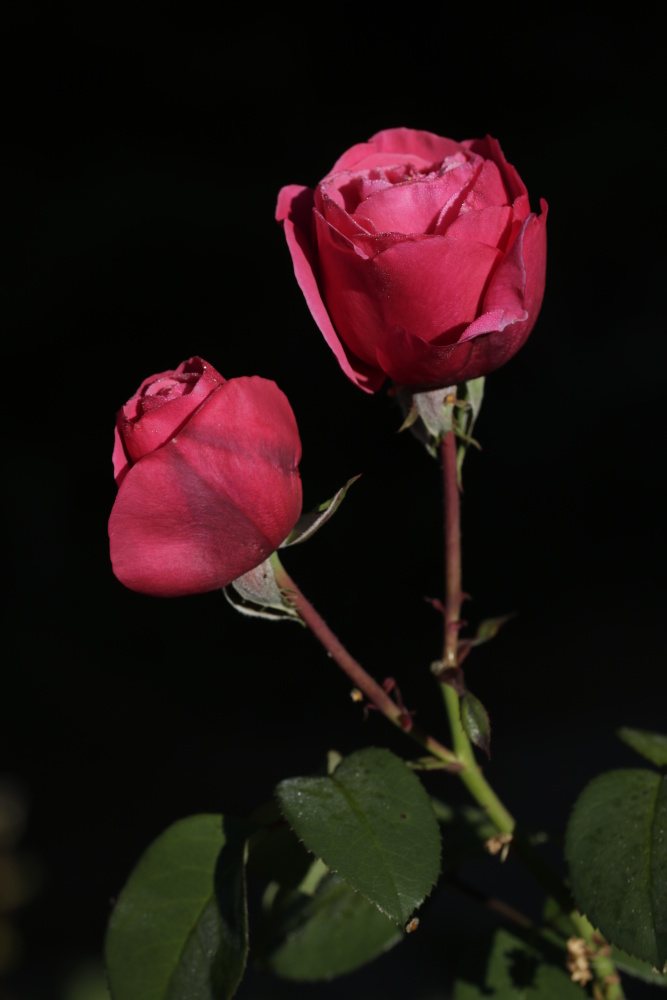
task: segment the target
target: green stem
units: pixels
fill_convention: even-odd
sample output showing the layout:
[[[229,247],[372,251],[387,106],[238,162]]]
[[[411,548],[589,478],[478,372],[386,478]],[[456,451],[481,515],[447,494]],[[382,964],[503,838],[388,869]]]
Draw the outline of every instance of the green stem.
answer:
[[[584,915],[575,910],[567,915],[577,935],[583,939],[591,947],[593,954],[591,961],[592,968],[605,1000],[625,1000],[625,996],[617,969],[610,953],[611,949],[596,931]]]
[[[457,756],[414,723],[410,715],[392,699],[389,695],[351,655],[301,591],[282,565],[276,552],[270,557],[277,585],[286,596],[290,604],[333,659],[343,670],[353,683],[385,717],[451,770],[460,770],[460,764]]]

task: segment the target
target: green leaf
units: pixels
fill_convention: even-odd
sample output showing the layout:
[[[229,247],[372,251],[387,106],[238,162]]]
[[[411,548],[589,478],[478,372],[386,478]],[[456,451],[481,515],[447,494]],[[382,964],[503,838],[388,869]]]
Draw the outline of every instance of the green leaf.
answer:
[[[432,889],[440,870],[440,834],[430,801],[419,780],[401,760],[386,750],[373,748],[357,752],[344,759],[329,777],[288,779],[277,786],[276,792],[283,814],[305,846],[331,869],[394,920],[403,925]]]
[[[312,863],[312,857],[306,850],[287,823],[281,818],[280,823],[270,829],[258,832],[250,842],[247,868],[250,873],[265,882],[275,882],[284,888],[296,888],[305,876]]]
[[[467,692],[460,698],[460,707],[462,727],[473,744],[482,750],[490,757],[490,740],[491,730],[489,716],[482,702],[471,693]]]
[[[174,823],[150,845],[134,869],[113,910],[106,935],[105,956],[112,1000],[226,1000],[234,995],[243,974],[248,948],[244,872],[244,837],[240,828],[217,814],[192,816]],[[223,824],[232,834],[223,832]]]
[[[482,1000],[491,997],[496,1000],[583,1000],[584,994],[580,987],[573,983],[565,969],[566,953],[530,935],[516,934],[500,929],[485,936],[468,952],[460,969],[453,993],[453,1000]]]
[[[262,929],[258,951],[259,960],[275,974],[292,980],[313,981],[332,978],[349,972],[367,963],[399,942],[403,936],[401,931],[369,901],[335,876],[329,875],[319,884],[313,896],[294,891],[277,893],[270,906]]]
[[[611,958],[619,970],[646,982],[667,987],[667,974],[658,972],[648,963],[638,959],[619,948],[613,946]]]
[[[617,736],[636,751],[658,767],[667,767],[667,735],[648,731],[624,727],[617,730]]]
[[[658,773],[641,769],[609,771],[594,779],[584,790],[576,803],[566,831],[565,852],[569,867],[573,894],[578,907],[611,943],[662,971],[667,957],[667,780]]]

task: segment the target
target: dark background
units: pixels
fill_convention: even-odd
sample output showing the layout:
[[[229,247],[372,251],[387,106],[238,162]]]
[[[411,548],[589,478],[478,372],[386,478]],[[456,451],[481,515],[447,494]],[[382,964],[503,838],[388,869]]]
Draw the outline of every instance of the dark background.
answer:
[[[170,602],[127,592],[111,575],[105,527],[115,494],[110,461],[115,413],[145,377],[198,353],[229,377],[254,373],[276,380],[292,402],[303,440],[304,507],[313,507],[358,471],[364,474],[333,521],[311,542],[285,554],[285,566],[375,677],[394,676],[423,726],[447,736],[429,668],[441,645],[439,616],[423,601],[443,588],[438,466],[409,434],[395,435],[401,418],[384,391],[368,398],[345,379],[307,311],[273,210],[284,183],[316,184],[343,150],[380,129],[404,124],[460,139],[492,133],[528,186],[534,208],[542,195],[550,204],[547,291],[540,319],[525,349],[489,380],[478,432],[484,451],[466,459],[464,508],[464,579],[470,620],[513,611],[519,616],[469,661],[468,682],[491,711],[494,739],[487,774],[519,818],[532,827],[561,830],[577,793],[602,768],[640,763],[613,735],[617,726],[664,727],[664,226],[664,132],[658,118],[659,4],[635,3],[619,13],[577,5],[404,8],[397,15],[376,7],[221,11],[218,5],[193,6],[179,16],[136,10],[124,17],[114,6],[17,5],[7,36],[15,59],[6,96],[7,258],[3,284],[6,342],[4,462],[9,503],[5,524],[10,594],[1,687],[0,775],[19,789],[28,813],[19,849],[38,875],[35,894],[10,919],[23,953],[1,994],[2,1000],[72,1000],[74,975],[99,963],[108,908],[141,852],[171,821],[197,811],[245,814],[283,778],[318,769],[327,751],[382,744],[409,755],[412,745],[375,716],[365,723],[346,681],[304,630],[240,618],[217,593]],[[445,997],[447,956],[458,949],[457,928],[475,919],[455,894],[446,894],[429,921],[398,950],[343,986],[281,987],[253,974],[238,997]],[[509,868],[496,890],[531,913],[538,896]],[[433,792],[462,801],[455,779],[440,776],[428,783]]]

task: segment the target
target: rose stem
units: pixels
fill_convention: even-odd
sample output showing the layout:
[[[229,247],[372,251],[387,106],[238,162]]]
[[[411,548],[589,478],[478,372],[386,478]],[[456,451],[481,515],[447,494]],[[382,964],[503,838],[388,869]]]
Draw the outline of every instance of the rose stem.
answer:
[[[275,553],[270,558],[278,586],[285,594],[290,604],[333,659],[354,684],[383,715],[436,758],[455,770],[461,768],[457,756],[412,722],[410,717],[350,654],[288,574]]]
[[[460,498],[457,476],[457,445],[455,435],[450,430],[440,442],[444,496],[445,545],[445,599],[443,665],[447,668],[456,668],[458,661],[458,634],[460,626],[460,613],[463,597],[461,586]],[[485,810],[501,833],[514,833],[515,821],[488,784],[475,760],[471,745],[461,723],[458,692],[449,684],[441,683],[440,685],[451,729],[453,748],[463,767],[459,773],[462,780],[475,799]]]
[[[459,695],[451,684],[441,683],[441,689],[451,729],[453,748],[462,766],[458,774],[475,800],[486,812],[501,832],[513,834],[513,848],[527,867],[556,901],[581,937],[596,949],[595,929],[574,907],[569,892],[557,874],[516,827],[515,820],[496,795],[484,777],[475,759],[471,744],[461,722]],[[456,667],[461,606],[463,601],[461,562],[460,500],[457,470],[457,446],[455,434],[450,430],[440,442],[443,483],[445,543],[445,602],[443,656],[443,665],[447,668]],[[592,963],[605,1000],[623,1000],[624,995],[613,962],[603,951],[595,954]]]

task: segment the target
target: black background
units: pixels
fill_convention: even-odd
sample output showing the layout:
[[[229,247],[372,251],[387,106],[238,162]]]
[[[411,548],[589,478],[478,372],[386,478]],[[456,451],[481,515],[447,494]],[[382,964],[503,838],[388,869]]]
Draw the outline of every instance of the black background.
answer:
[[[110,461],[115,413],[145,377],[199,353],[229,378],[252,373],[275,379],[293,404],[303,443],[304,506],[310,509],[355,473],[364,473],[335,518],[312,542],[285,553],[285,566],[375,677],[394,676],[423,726],[447,736],[428,664],[438,656],[441,622],[423,598],[442,591],[439,469],[410,434],[395,435],[401,419],[385,392],[367,397],[345,379],[307,312],[273,208],[284,183],[316,184],[344,149],[383,128],[405,125],[457,138],[496,135],[528,186],[534,209],[541,195],[550,203],[547,291],[540,319],[524,350],[490,379],[477,433],[484,448],[466,461],[463,533],[468,618],[518,612],[502,634],[470,660],[469,683],[491,711],[494,743],[487,773],[521,821],[559,831],[578,792],[601,769],[640,763],[613,735],[617,726],[664,727],[664,237],[664,133],[658,118],[659,4],[637,3],[619,13],[577,5],[405,8],[395,13],[374,6],[297,10],[250,7],[223,15],[218,5],[191,6],[178,16],[138,9],[125,17],[112,5],[17,6],[8,36],[14,61],[7,93],[8,257],[3,284],[6,342],[4,458],[9,505],[5,523],[10,593],[3,681],[0,774],[19,783],[31,803],[22,847],[42,871],[39,892],[13,919],[23,938],[23,958],[0,994],[3,1000],[70,1000],[71,976],[82,964],[99,962],[108,908],[144,847],[171,821],[197,811],[245,814],[283,778],[318,769],[327,751],[382,744],[409,755],[410,743],[350,702],[349,685],[308,634],[291,624],[253,623],[234,614],[218,593],[164,602],[127,592],[111,575],[105,526],[115,495]],[[446,962],[468,910],[450,893],[406,945],[343,986],[281,987],[252,974],[238,997],[445,997]],[[537,904],[519,872],[506,870],[496,889],[529,912]],[[442,796],[463,799],[454,778],[436,777],[428,786]]]

